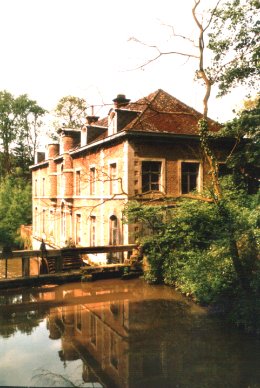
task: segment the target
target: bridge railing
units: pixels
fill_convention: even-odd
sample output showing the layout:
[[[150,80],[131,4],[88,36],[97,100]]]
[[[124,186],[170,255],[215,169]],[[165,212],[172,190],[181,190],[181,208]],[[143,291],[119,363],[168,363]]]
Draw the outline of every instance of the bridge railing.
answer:
[[[6,263],[4,265],[4,278],[8,278],[8,266],[11,261],[16,259],[21,259],[22,263],[22,271],[21,277],[30,277],[30,259],[36,259],[38,262],[38,276],[40,273],[40,264],[41,260],[48,258],[55,258],[55,273],[60,273],[63,269],[63,260],[66,255],[81,255],[88,254],[109,253],[126,252],[130,252],[137,248],[137,244],[130,244],[128,245],[118,245],[82,247],[64,248],[58,249],[36,250],[6,250],[0,251],[0,262]]]

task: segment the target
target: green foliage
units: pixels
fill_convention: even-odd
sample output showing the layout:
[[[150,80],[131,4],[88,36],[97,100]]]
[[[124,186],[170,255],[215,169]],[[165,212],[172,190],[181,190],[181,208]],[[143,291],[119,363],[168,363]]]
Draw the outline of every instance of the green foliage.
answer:
[[[259,0],[230,0],[221,5],[215,10],[211,25],[211,30],[208,36],[209,38],[208,47],[213,53],[213,61],[212,66],[208,71],[211,79],[218,83],[219,89],[219,95],[222,96],[229,92],[231,89],[239,84],[246,84],[251,87],[255,86],[257,89],[260,61],[259,40],[260,24],[258,15],[260,7]]]
[[[31,184],[24,180],[23,177],[18,175],[19,176],[7,176],[0,181],[0,244],[4,245],[9,244],[7,245],[15,246],[19,244],[19,229],[21,224],[31,224]]]
[[[236,305],[234,301],[240,296],[246,298],[250,293],[251,299],[255,304],[259,297],[260,282],[259,268],[257,258],[257,246],[259,246],[259,199],[257,195],[248,195],[244,188],[235,186],[231,176],[223,179],[222,184],[223,198],[213,203],[184,199],[177,202],[175,207],[171,209],[167,208],[167,202],[164,207],[146,206],[136,202],[131,203],[125,210],[128,222],[136,222],[141,219],[147,226],[155,219],[155,226],[148,235],[139,237],[144,253],[148,260],[150,266],[145,278],[151,283],[163,282],[174,286],[182,292],[193,297],[198,302],[212,305],[219,304],[226,306],[228,301],[231,313]],[[256,310],[252,306],[251,317]]]
[[[0,159],[0,171],[1,175],[8,174],[18,165],[27,171],[29,163],[33,160],[34,153],[37,145],[37,138],[39,129],[42,123],[41,123],[40,119],[46,112],[44,109],[37,105],[36,101],[30,100],[26,94],[19,96],[16,98],[10,93],[6,91],[0,91],[0,144],[2,147],[2,151]],[[15,165],[16,156],[19,163]]]
[[[82,98],[77,97],[73,96],[66,96],[61,98],[57,105],[55,109],[55,113],[60,122],[55,124],[58,127],[62,126],[69,128],[79,128],[83,125],[86,113],[87,106],[86,105],[86,101]]]
[[[258,97],[255,101],[255,106],[252,106],[251,109],[246,109],[239,113],[237,117],[231,121],[226,123],[226,124],[219,135],[232,137],[236,139],[236,146],[227,161],[227,165],[236,172],[236,178],[242,180],[249,186],[249,190],[257,187],[257,180],[259,179],[260,165],[259,161],[260,149],[260,98]]]

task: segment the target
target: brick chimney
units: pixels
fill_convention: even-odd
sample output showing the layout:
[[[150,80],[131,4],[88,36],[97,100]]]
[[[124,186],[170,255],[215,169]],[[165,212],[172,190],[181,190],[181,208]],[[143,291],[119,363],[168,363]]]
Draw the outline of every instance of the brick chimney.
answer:
[[[127,99],[125,95],[123,94],[118,94],[116,98],[113,99],[114,105],[114,107],[115,109],[120,108],[127,105],[130,101],[130,99]]]
[[[71,129],[66,129],[62,128],[58,130],[58,132],[60,136],[60,154],[62,154],[68,152],[74,148],[78,145],[80,145],[80,131],[75,130]]]
[[[53,144],[48,144],[48,159],[57,157],[59,154],[59,144],[57,143],[51,143]]]
[[[49,181],[48,188],[48,195],[49,195],[51,199],[56,199],[57,195],[57,165],[54,160],[59,154],[59,144],[48,144],[48,157],[49,161],[48,170],[48,183]]]

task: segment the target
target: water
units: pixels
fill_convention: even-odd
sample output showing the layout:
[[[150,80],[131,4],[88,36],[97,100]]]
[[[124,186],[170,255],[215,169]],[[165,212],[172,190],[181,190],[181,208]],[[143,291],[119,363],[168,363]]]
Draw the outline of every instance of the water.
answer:
[[[149,286],[140,279],[125,281],[113,279],[88,283],[69,284],[61,286],[46,286],[40,289],[26,289],[22,293],[15,290],[0,294],[0,386],[102,387],[143,388],[192,387],[218,387],[255,388],[260,387],[260,341],[253,337],[240,332],[220,320],[208,316],[205,310],[188,301],[168,286]]]

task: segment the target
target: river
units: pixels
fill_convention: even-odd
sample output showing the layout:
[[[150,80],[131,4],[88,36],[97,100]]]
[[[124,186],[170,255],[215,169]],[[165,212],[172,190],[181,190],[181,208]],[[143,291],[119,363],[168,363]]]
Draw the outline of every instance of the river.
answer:
[[[189,301],[168,286],[149,286],[141,279],[126,280],[110,279],[96,282],[46,286],[32,289],[0,291],[0,386],[53,387],[71,387],[174,388],[195,388],[214,387],[255,388],[260,387],[260,341],[254,337],[243,333],[219,319],[209,316],[206,310]]]

